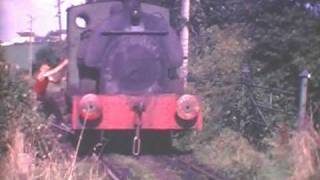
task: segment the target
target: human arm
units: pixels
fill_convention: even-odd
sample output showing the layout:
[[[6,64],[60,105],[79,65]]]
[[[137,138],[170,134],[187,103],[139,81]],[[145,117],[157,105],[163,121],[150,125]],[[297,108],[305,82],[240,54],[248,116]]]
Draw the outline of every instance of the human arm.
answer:
[[[42,75],[44,77],[48,77],[53,75],[59,72],[67,65],[68,65],[69,61],[68,59],[65,59],[63,62],[56,67],[51,70],[48,71]]]

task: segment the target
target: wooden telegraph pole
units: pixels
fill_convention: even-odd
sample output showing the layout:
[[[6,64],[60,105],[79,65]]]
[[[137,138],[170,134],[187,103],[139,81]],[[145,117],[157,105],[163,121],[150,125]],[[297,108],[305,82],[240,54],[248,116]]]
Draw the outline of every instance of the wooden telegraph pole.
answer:
[[[29,16],[29,29],[30,33],[29,40],[29,53],[28,51],[29,58],[29,62],[30,64],[29,69],[29,73],[30,77],[32,76],[32,72],[33,56],[33,40],[34,36],[33,31],[33,22],[34,18],[30,15]]]
[[[186,88],[187,84],[188,67],[189,51],[189,27],[188,27],[190,16],[190,0],[182,0],[181,3],[181,15],[182,17],[185,21],[186,22],[183,27],[180,33],[180,37],[183,50],[183,61],[182,70],[182,74],[184,78],[184,85]]]
[[[62,26],[61,11],[61,4],[64,3],[60,0],[57,0],[57,6],[58,10],[57,15],[58,19],[59,31],[59,40],[62,41],[62,33],[61,35],[62,30]]]

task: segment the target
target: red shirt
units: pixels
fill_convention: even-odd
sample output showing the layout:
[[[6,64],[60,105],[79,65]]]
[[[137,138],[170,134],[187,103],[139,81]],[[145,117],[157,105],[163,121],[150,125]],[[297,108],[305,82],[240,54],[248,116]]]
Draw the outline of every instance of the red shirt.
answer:
[[[38,95],[36,96],[41,96],[45,95],[46,91],[47,88],[49,83],[49,79],[47,78],[45,78],[42,80],[37,79],[33,87],[34,92]]]

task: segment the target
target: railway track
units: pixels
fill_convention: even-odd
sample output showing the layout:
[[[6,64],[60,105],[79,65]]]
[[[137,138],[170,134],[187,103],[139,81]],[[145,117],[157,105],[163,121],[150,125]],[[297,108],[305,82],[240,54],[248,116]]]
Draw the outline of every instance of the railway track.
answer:
[[[146,156],[136,157],[129,156],[126,158],[137,161],[137,163],[141,163],[141,164],[145,163],[146,159],[153,161],[153,163],[157,164],[161,163],[163,167],[169,167],[176,175],[176,177],[180,177],[177,179],[189,180],[199,179],[204,180],[232,180],[222,175],[222,174],[215,171],[197,163],[186,160],[182,157],[166,156],[155,156],[150,155]],[[108,160],[108,156],[103,156],[105,157],[100,158],[101,162],[101,166],[103,167],[104,171],[108,173],[110,179],[115,180],[125,180],[130,179],[130,174],[127,169],[122,168],[117,165],[113,164],[112,161]],[[163,169],[157,169],[157,173],[154,172],[156,179],[160,180],[164,179],[167,180],[176,179],[166,173],[168,172]]]
[[[219,172],[208,167],[200,164],[194,160],[193,159],[191,155],[186,155],[188,156],[163,156],[156,159],[158,159],[163,162],[172,166],[172,168],[176,169],[177,172],[182,172],[182,178],[187,180],[198,179],[219,180],[229,180],[231,179],[225,177],[220,173]]]
[[[199,165],[192,164],[189,162],[179,158],[175,161],[179,162],[179,164],[183,165],[187,169],[191,170],[204,176],[208,179],[211,180],[227,180],[227,178],[222,176],[222,175],[212,170],[208,170],[206,167]]]
[[[162,164],[162,167],[169,167],[179,177],[184,180],[204,179],[211,180],[231,180],[223,175],[217,171],[200,164],[194,160],[193,161],[192,155],[175,155],[177,156],[171,155],[143,155],[138,157],[130,156],[123,156],[126,158],[137,161],[137,163],[143,164],[145,159],[148,159],[155,164]],[[99,159],[101,163],[101,167],[108,175],[111,180],[125,180],[130,179],[130,173],[128,168],[122,167],[125,166],[114,162],[108,158],[109,154],[99,153]],[[161,171],[155,174],[159,174],[157,179],[162,180],[163,178],[159,175],[167,173],[166,171],[159,169],[154,171]],[[63,129],[60,129],[66,133],[71,133]],[[166,180],[170,180],[170,178],[165,178]],[[149,169],[150,167],[145,166]]]
[[[170,167],[175,174],[179,177],[184,180],[204,179],[211,180],[229,180],[229,179],[217,171],[200,164],[193,159],[191,155],[144,155],[135,157],[130,155],[128,156],[123,156],[126,158],[137,161],[139,163],[144,164],[143,159],[148,159],[156,164],[158,163],[162,164],[162,167]],[[130,179],[130,173],[128,168],[124,168],[122,164],[113,163],[113,161],[108,158],[109,154],[99,153],[98,152],[98,156],[101,163],[101,167],[108,175],[111,180],[125,180]],[[55,128],[63,131],[67,134],[73,134],[66,129],[59,126],[55,126],[51,125]],[[163,170],[159,169],[154,171],[159,171],[162,173],[157,173],[157,179],[162,180],[163,178],[159,175],[167,173]],[[170,178],[165,178],[166,180],[170,180]],[[145,168],[150,168],[149,166]]]

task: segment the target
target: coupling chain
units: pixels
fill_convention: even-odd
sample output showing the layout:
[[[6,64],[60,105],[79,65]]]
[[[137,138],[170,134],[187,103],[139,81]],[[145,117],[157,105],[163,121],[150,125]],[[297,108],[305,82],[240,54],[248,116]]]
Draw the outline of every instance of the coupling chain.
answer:
[[[141,124],[140,120],[138,120],[135,126],[136,126],[135,129],[135,135],[133,140],[133,144],[132,153],[133,155],[138,156],[140,154],[141,150]],[[140,117],[137,118],[140,119]]]
[[[143,103],[141,101],[133,106],[133,109],[136,115],[135,126],[135,135],[133,141],[132,154],[136,156],[138,156],[140,154],[141,150],[141,130],[142,124],[141,120],[143,111],[144,113],[145,108]]]

